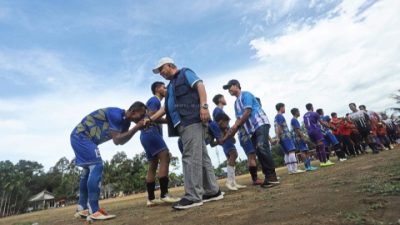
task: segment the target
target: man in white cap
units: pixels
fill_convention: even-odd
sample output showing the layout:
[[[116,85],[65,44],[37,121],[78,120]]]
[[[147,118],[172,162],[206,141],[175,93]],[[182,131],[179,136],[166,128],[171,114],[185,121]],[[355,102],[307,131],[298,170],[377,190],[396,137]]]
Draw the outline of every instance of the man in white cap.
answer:
[[[165,101],[165,106],[149,119],[154,121],[166,113],[168,124],[168,132],[170,137],[179,136],[183,144],[182,160],[183,168],[185,195],[179,202],[173,204],[172,208],[177,209],[185,209],[201,205],[205,202],[222,199],[223,195],[218,186],[211,161],[206,148],[204,137],[204,130],[210,118],[210,114],[208,109],[207,98],[205,87],[201,79],[191,70],[187,68],[178,69],[171,58],[165,57],[160,59],[152,73],[159,74],[170,82],[167,87],[167,93]]]

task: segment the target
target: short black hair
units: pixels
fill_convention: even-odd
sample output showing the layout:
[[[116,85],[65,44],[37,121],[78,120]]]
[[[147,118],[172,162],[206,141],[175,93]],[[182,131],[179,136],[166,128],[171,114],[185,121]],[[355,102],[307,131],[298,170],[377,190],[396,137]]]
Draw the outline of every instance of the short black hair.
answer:
[[[305,107],[306,107],[307,110],[311,110],[313,107],[312,103],[307,103]]]
[[[215,119],[216,122],[225,121],[230,121],[230,117],[226,114],[224,113],[221,113],[217,114],[217,115]]]
[[[299,109],[297,108],[292,108],[291,110],[291,114],[294,116],[298,111],[299,113]]]
[[[284,103],[277,103],[276,106],[275,106],[277,111],[278,111],[283,107],[285,106]]]
[[[366,109],[366,106],[364,105],[359,105],[359,109],[364,108],[362,109]]]
[[[151,85],[151,90],[153,94],[154,95],[156,91],[157,88],[163,85],[164,85],[166,84],[160,81],[157,81],[155,82]]]
[[[222,94],[218,94],[214,96],[212,100],[215,104],[216,105],[220,104],[219,103],[220,98],[224,97],[223,96]]]
[[[354,105],[355,108],[356,106],[356,104],[354,103],[349,103],[349,106]]]
[[[337,117],[337,113],[336,112],[332,112],[331,115],[332,119],[334,117]]]
[[[322,115],[323,111],[324,110],[320,108],[316,110],[317,113],[321,115]]]
[[[130,112],[134,112],[138,111],[142,109],[146,109],[145,110],[147,109],[146,105],[143,102],[137,101],[133,103],[128,110]]]

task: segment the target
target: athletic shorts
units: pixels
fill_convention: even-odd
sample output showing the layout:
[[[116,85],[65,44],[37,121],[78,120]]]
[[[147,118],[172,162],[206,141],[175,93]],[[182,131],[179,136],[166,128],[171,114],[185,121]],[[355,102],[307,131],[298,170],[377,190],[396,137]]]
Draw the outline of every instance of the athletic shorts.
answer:
[[[233,138],[227,140],[223,143],[222,147],[226,157],[229,158],[229,154],[232,150],[236,150],[235,144],[234,143]]]
[[[98,164],[102,164],[102,160],[97,144],[94,143],[90,140],[83,134],[71,134],[70,139],[72,148],[73,148],[76,157],[75,162],[76,165],[81,167],[93,165]]]
[[[300,139],[299,139],[295,141],[295,145],[296,149],[301,150],[299,151],[303,152],[309,151],[309,148],[307,144],[304,140]]]
[[[293,140],[290,138],[284,138],[286,139],[281,139],[279,143],[280,143],[281,146],[284,153],[287,154],[292,151],[296,150]]]
[[[140,138],[141,143],[145,151],[147,160],[150,161],[156,159],[157,154],[161,152],[162,151],[167,150],[167,147],[165,142],[160,134],[157,126],[154,126],[147,129],[141,131]]]
[[[240,144],[244,151],[246,155],[250,154],[255,153],[255,149],[252,142],[250,138],[248,138],[245,140],[240,139]]]
[[[339,144],[339,142],[335,136],[330,132],[327,132],[324,136],[324,141],[325,145],[330,145],[334,146],[338,144]]]
[[[314,131],[308,132],[308,134],[311,140],[312,141],[316,144],[324,139],[322,134],[321,131],[316,130],[312,130]]]

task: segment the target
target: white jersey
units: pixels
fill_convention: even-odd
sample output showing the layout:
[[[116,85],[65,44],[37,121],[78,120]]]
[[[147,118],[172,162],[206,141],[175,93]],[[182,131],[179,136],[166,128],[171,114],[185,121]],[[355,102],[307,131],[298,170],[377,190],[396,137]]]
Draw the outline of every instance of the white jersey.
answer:
[[[361,110],[359,111],[353,112],[348,115],[351,120],[356,124],[358,128],[369,128],[370,126],[370,119],[368,114],[366,113],[368,112],[362,111]]]

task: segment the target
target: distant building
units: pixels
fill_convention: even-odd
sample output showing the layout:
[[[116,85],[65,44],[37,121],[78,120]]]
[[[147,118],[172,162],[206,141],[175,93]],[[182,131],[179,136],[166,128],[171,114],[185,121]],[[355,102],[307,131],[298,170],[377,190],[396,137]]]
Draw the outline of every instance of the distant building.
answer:
[[[33,196],[29,199],[29,206],[28,211],[33,211],[40,210],[44,209],[51,208],[55,207],[55,196],[50,192],[46,190],[43,190],[43,191]]]

